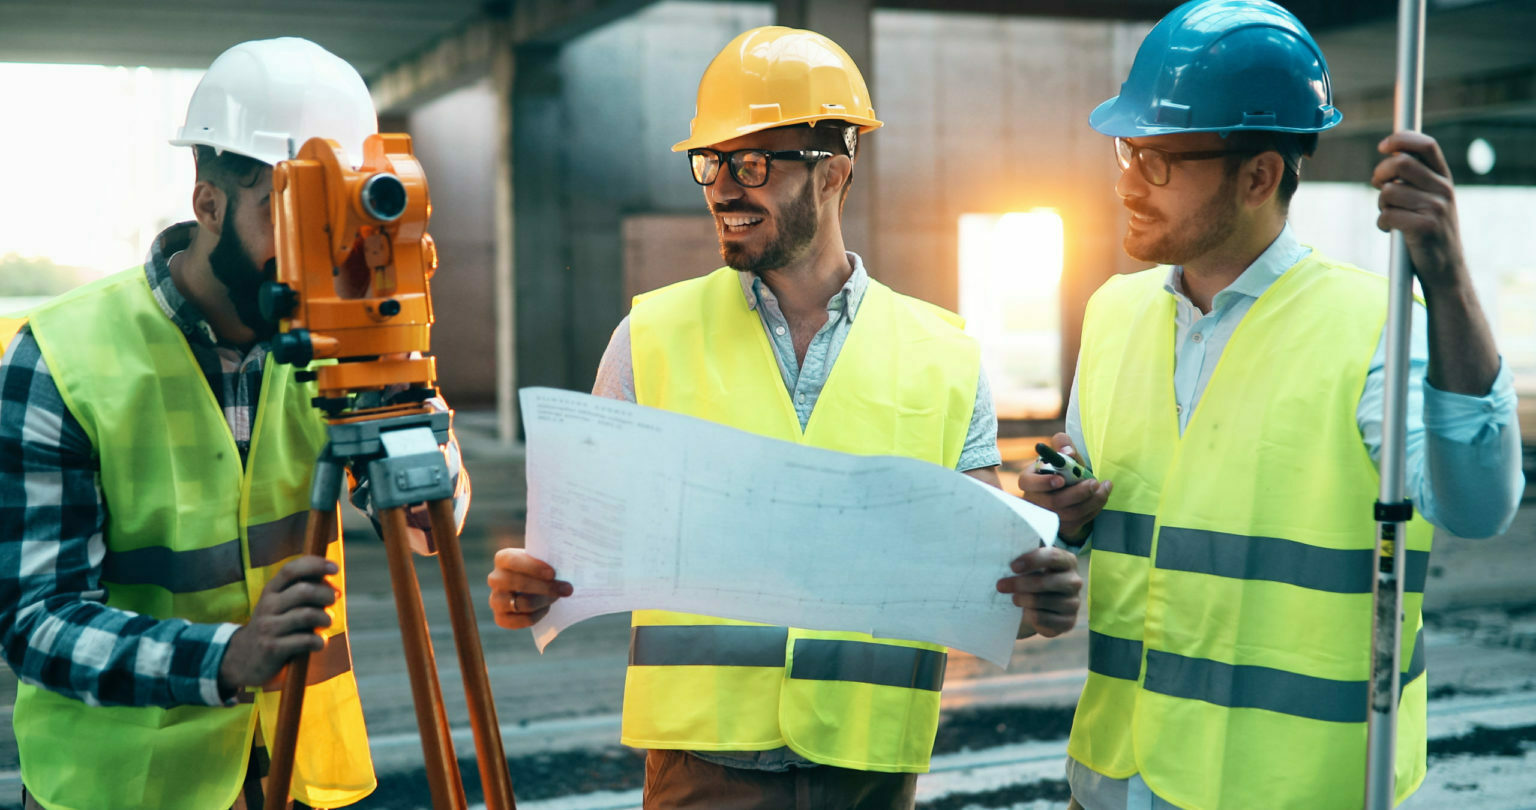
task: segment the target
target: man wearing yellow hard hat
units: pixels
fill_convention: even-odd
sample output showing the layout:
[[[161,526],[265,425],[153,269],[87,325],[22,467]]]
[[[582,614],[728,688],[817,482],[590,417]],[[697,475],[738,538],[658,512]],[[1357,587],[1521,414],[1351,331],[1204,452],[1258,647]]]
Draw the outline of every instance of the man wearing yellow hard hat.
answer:
[[[598,372],[594,393],[688,414],[772,437],[853,453],[905,455],[945,465],[997,486],[996,420],[975,340],[963,333],[959,317],[873,281],[857,254],[844,250],[840,211],[855,169],[860,136],[880,127],[858,68],[837,44],[811,31],[765,26],[737,36],[711,63],[701,81],[691,136],[673,148],[685,152],[715,220],[726,268],[641,296],[614,334]],[[621,741],[647,750],[646,807],[739,808],[911,807],[917,773],[927,771],[937,725],[946,651],[933,645],[844,632],[820,632],[660,611],[635,612]],[[1022,608],[1021,634],[1061,634],[1075,625],[1081,582],[1069,553],[1045,547],[1020,556],[996,587]],[[526,628],[571,589],[548,565],[520,551],[500,551],[490,580],[499,625]],[[878,538],[869,537],[870,554],[879,553]]]
[[[158,234],[144,263],[44,303],[0,338],[8,343],[0,371],[0,643],[19,680],[13,717],[26,810],[114,808],[149,810],[255,810],[268,789],[292,797],[295,807],[346,807],[377,786],[347,640],[342,541],[338,531],[323,556],[301,556],[314,460],[326,442],[325,423],[310,402],[318,391],[289,365],[272,362],[265,344],[277,327],[257,306],[257,288],[275,272],[271,168],[312,137],[330,137],[360,164],[365,139],[377,130],[376,113],[363,78],[342,59],[304,38],[280,38],[235,44],[214,61],[194,92],[176,146],[191,146],[197,177],[189,195],[194,217]],[[267,785],[265,746],[275,727],[278,675],[294,656],[310,652],[307,686],[292,785]],[[456,511],[467,507],[467,477],[456,476]]]

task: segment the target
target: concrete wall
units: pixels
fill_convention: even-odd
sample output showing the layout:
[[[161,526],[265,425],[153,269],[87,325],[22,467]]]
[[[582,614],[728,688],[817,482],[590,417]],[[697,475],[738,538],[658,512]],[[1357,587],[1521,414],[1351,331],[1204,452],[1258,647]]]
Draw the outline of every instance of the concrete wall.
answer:
[[[1086,118],[1093,107],[1116,92],[1146,25],[933,13],[879,12],[874,17],[875,46],[872,95],[886,126],[870,137],[881,142],[875,161],[880,192],[876,211],[878,242],[867,249],[873,273],[898,290],[953,309],[958,303],[959,216],[968,213],[1000,213],[1050,206],[1061,214],[1066,234],[1062,281],[1062,367],[1064,393],[1074,371],[1082,309],[1089,295],[1111,274],[1138,268],[1119,248],[1126,219],[1112,187],[1118,173],[1109,139],[1089,129]]]
[[[413,137],[414,150],[429,180],[433,209],[429,230],[438,245],[440,266],[432,282],[436,320],[432,337],[442,392],[455,407],[488,407],[493,401],[495,384],[494,353],[494,300],[491,292],[494,255],[494,221],[493,178],[496,98],[489,79],[450,94],[413,111],[404,124]]]
[[[518,385],[550,385],[580,389],[589,388],[609,336],[626,311],[624,220],[631,215],[704,213],[702,195],[689,176],[685,159],[669,148],[687,136],[699,76],[718,50],[740,31],[771,22],[766,4],[662,3],[571,42],[557,51],[519,54],[514,102],[514,178],[517,214]],[[681,271],[684,277],[701,274],[718,266],[718,261]],[[708,253],[693,245],[684,254]],[[641,277],[659,277],[655,271],[641,270]],[[668,254],[642,250],[644,256]]]

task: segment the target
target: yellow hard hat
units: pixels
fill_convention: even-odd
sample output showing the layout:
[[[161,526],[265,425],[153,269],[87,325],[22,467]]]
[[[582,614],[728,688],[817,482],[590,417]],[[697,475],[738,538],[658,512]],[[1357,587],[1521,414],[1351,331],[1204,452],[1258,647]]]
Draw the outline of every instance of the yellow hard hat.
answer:
[[[882,126],[870,103],[867,86],[856,65],[844,50],[827,37],[812,31],[767,25],[747,31],[728,44],[709,65],[701,79],[690,137],[672,147],[674,152],[719,143],[768,128],[830,120],[844,121],[857,126],[862,134]]]

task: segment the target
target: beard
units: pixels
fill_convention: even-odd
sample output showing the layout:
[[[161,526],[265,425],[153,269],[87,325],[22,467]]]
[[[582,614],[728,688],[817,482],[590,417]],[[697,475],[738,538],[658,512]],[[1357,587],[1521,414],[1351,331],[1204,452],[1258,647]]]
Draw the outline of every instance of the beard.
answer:
[[[775,217],[775,237],[755,253],[740,242],[727,241],[724,225],[718,225],[721,255],[726,264],[740,272],[751,272],[757,274],[782,268],[796,261],[805,255],[817,235],[819,227],[814,199],[814,175],[808,178],[800,194],[781,209]],[[767,215],[766,211],[739,199],[730,203],[713,207],[716,214],[738,213]]]
[[[256,265],[240,238],[235,226],[235,196],[231,195],[225,219],[225,226],[208,259],[213,274],[224,286],[240,320],[255,333],[258,342],[264,342],[277,333],[278,324],[263,317],[259,307],[259,290],[263,283],[275,280],[275,258],[260,267]]]
[[[1236,228],[1237,207],[1232,199],[1236,181],[1236,174],[1227,174],[1221,185],[1201,207],[1184,222],[1175,225],[1155,209],[1127,203],[1127,208],[1134,212],[1158,218],[1153,226],[1161,225],[1163,229],[1161,234],[1138,232],[1128,228],[1122,244],[1126,253],[1137,260],[1169,265],[1183,265],[1207,253],[1228,239]]]

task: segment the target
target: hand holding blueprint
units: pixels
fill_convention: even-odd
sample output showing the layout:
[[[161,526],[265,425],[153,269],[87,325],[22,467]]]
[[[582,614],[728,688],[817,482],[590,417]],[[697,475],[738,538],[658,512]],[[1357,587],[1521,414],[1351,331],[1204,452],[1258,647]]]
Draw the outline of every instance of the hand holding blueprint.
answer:
[[[527,438],[528,506],[527,549],[573,585],[574,595],[558,600],[533,630],[540,651],[564,628],[596,615],[639,609],[664,609],[819,630],[844,630],[952,646],[1006,667],[1020,621],[1020,610],[994,587],[1012,559],[1057,535],[1057,516],[960,473],[910,458],[857,456],[774,440],[682,415],[572,392],[532,387],[519,392]]]

